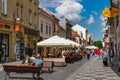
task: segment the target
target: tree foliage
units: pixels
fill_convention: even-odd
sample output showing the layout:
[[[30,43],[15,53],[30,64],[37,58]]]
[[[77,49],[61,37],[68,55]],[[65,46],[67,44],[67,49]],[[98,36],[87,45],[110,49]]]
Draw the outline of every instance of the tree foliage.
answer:
[[[94,41],[94,45],[101,49],[102,47],[103,49],[102,42],[101,41]]]

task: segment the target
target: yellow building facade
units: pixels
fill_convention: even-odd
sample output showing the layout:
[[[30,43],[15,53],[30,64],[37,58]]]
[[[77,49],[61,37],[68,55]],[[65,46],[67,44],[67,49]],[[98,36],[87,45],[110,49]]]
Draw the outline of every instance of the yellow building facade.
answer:
[[[36,44],[39,38],[39,29],[38,31],[39,21],[38,13],[39,5],[39,1],[37,0],[0,0],[0,62],[9,61],[17,60],[21,60],[23,58],[24,54],[28,54],[32,55],[32,54],[37,52]]]

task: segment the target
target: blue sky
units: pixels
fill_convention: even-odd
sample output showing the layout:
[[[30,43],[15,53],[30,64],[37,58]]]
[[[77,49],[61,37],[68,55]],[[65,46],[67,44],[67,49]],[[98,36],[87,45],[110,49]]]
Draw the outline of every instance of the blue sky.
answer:
[[[56,14],[56,16],[60,17],[64,17],[70,20],[71,21],[73,26],[76,24],[78,24],[88,29],[88,33],[90,34],[94,34],[94,40],[102,40],[102,38],[105,28],[105,22],[103,22],[105,19],[106,18],[102,16],[102,11],[106,8],[104,7],[109,7],[110,1],[111,0],[38,0],[40,1],[40,5],[45,8]]]

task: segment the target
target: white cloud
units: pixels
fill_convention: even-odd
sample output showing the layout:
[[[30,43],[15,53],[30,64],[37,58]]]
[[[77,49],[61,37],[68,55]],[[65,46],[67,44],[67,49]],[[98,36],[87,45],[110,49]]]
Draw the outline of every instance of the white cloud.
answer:
[[[40,5],[46,8],[50,7],[55,8],[56,13],[55,13],[58,17],[63,18],[65,17],[66,18],[69,20],[77,23],[78,22],[82,19],[82,15],[81,17],[80,14],[83,10],[83,5],[82,5],[79,3],[83,1],[81,0],[38,0],[40,1]]]
[[[82,17],[79,15],[82,11],[83,7],[84,6],[74,0],[65,0],[67,1],[63,1],[62,4],[57,7],[56,6],[55,12],[56,10],[56,15],[60,17],[64,17],[68,19],[69,20],[73,21],[74,22],[79,22],[80,21]]]
[[[56,7],[61,4],[61,2],[57,0],[39,0],[41,6],[46,8],[49,7]]]
[[[106,22],[106,18],[105,17],[101,15],[100,18],[102,27],[105,27]]]
[[[100,17],[101,25],[102,29],[101,32],[105,32],[106,28],[105,30],[106,21],[107,23],[107,18],[101,15]]]
[[[87,21],[87,24],[91,24],[94,23],[94,18],[91,14],[90,17]]]
[[[106,29],[104,28],[102,28],[101,32],[105,32]]]

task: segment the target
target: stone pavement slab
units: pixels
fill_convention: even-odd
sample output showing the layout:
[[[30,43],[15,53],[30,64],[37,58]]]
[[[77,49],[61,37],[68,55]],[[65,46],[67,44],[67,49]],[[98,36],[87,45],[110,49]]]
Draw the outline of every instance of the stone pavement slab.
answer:
[[[68,76],[69,78],[69,74],[70,75],[76,71],[83,65],[86,63],[87,59],[85,58],[82,59],[82,60],[72,63],[67,64],[67,66],[61,67],[54,67],[53,71],[54,69],[54,71],[50,73],[47,72],[47,71],[43,73],[42,72],[40,76],[42,77],[41,78],[40,80],[65,80]],[[29,79],[26,78],[26,79],[25,78],[21,79],[14,78],[16,79],[12,78],[8,79],[10,78],[6,79],[9,80],[34,80],[29,78],[32,78],[32,74],[28,73],[22,74],[11,73],[11,77],[21,77],[19,78],[24,77],[28,77]],[[5,78],[5,73],[6,72],[2,71],[0,73],[1,78],[0,76],[0,80],[4,80]],[[16,64],[18,63],[17,61]],[[13,64],[15,64],[14,62]]]
[[[120,77],[109,67],[103,67],[103,65],[102,60],[97,60],[93,57],[81,67],[75,72],[66,79],[67,80],[120,80]]]

